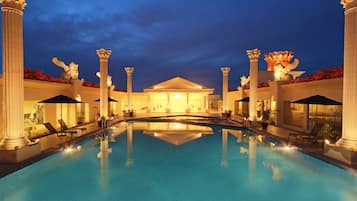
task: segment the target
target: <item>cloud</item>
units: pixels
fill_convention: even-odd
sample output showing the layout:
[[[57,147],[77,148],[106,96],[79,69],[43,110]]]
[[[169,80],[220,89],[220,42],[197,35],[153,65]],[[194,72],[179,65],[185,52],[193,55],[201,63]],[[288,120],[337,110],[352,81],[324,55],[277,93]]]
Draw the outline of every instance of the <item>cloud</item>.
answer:
[[[95,73],[99,68],[99,62],[95,50],[103,47],[114,51],[109,61],[109,71],[113,76],[113,81],[118,88],[126,88],[126,76],[123,68],[129,65],[135,67],[134,78],[134,89],[138,91],[159,81],[176,76],[183,76],[208,86],[215,87],[219,93],[221,86],[221,73],[219,68],[224,65],[232,66],[230,88],[238,86],[240,75],[249,73],[249,61],[245,53],[247,49],[258,48],[262,50],[260,65],[261,70],[265,67],[263,55],[268,52],[278,50],[294,50],[301,63],[301,67],[307,70],[341,64],[343,52],[343,10],[338,3],[317,0],[309,3],[298,1],[289,1],[271,0],[263,4],[258,0],[245,1],[227,0],[218,1],[210,0],[203,2],[199,0],[184,1],[172,0],[135,0],[129,1],[105,0],[101,1],[89,0],[84,3],[79,1],[45,0],[30,1],[25,11],[24,24],[25,65],[41,69],[50,74],[59,75],[61,70],[51,63],[51,57],[56,56],[68,63],[73,60],[79,63],[80,76],[91,81],[97,81]]]

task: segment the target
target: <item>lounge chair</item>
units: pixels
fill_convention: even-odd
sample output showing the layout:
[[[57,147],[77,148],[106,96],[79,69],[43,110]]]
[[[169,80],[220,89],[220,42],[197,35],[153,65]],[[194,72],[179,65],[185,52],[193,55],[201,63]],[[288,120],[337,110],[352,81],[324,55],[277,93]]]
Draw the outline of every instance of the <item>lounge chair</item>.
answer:
[[[80,131],[82,132],[86,130],[87,129],[82,127],[78,127],[68,128],[68,127],[64,121],[63,119],[59,119],[58,121],[62,129],[63,130],[76,131]]]
[[[291,138],[295,138],[296,145],[297,144],[304,144],[304,142],[309,141],[313,143],[317,142],[319,136],[319,132],[320,132],[324,125],[325,124],[319,123],[315,123],[312,129],[311,129],[310,133],[289,133],[288,138],[288,145]]]
[[[49,132],[49,136],[51,134],[56,134],[56,132],[58,136],[65,136],[67,134],[77,134],[77,131],[73,130],[62,130],[58,131],[53,127],[51,123],[47,122],[45,123],[44,124],[44,125]]]

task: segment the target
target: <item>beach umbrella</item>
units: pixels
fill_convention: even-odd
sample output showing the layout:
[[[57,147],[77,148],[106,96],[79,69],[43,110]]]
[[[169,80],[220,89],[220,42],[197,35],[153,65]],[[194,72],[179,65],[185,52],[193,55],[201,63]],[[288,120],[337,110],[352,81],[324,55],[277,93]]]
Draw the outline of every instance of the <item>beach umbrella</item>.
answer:
[[[307,106],[314,105],[342,105],[342,103],[326,97],[324,96],[319,95],[316,95],[312,96],[305,98],[294,101],[292,103],[305,104],[309,105]],[[315,114],[317,113],[317,109],[316,107]],[[308,106],[308,112],[310,109]],[[310,117],[309,118],[310,120]]]
[[[250,100],[250,98],[248,97],[244,97],[246,98],[243,98],[237,101],[240,102],[249,102]]]
[[[326,97],[324,96],[319,95],[315,95],[306,98],[294,101],[291,103],[308,104],[326,105],[342,105],[342,103]]]
[[[110,97],[108,97],[108,102],[119,102],[117,100],[113,99]],[[94,100],[97,102],[98,102],[101,100],[99,99]]]
[[[113,99],[110,97],[108,97],[108,102],[119,102],[117,100]],[[109,113],[111,109],[110,108],[111,107],[109,103],[109,108],[108,107]],[[100,102],[100,99],[97,99],[94,101],[99,102]]]
[[[40,101],[39,103],[53,103],[60,104],[61,106],[61,120],[62,118],[62,104],[68,104],[83,103],[81,102],[71,98],[64,95],[59,95],[57,96],[56,96],[49,98],[45,100]],[[61,132],[63,132],[63,129],[61,125]]]

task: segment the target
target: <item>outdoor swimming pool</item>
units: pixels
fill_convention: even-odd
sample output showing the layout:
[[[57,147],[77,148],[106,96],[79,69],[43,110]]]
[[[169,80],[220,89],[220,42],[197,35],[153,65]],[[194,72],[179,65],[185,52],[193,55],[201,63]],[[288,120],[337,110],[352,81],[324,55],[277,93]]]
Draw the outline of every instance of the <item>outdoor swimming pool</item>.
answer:
[[[26,168],[0,179],[0,200],[10,201],[25,200],[47,201],[52,200],[113,200],[136,201],[150,200],[157,201],[211,201],[262,200],[266,201],[275,200],[303,201],[312,200],[335,201],[339,200],[348,201],[357,200],[357,176],[344,170],[318,160],[294,150],[279,147],[279,143],[273,140],[250,137],[248,133],[242,131],[172,123],[158,122],[141,122],[132,124],[127,123],[128,130],[120,135],[119,129],[112,131],[112,136],[90,139],[80,143],[80,147],[58,153],[51,156]]]

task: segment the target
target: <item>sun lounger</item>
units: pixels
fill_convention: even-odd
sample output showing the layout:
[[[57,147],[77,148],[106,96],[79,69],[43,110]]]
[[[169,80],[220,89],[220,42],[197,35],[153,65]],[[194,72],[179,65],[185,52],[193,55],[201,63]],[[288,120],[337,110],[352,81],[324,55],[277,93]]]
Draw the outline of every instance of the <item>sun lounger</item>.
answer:
[[[324,125],[321,123],[316,123],[311,130],[310,133],[290,133],[288,136],[288,145],[291,138],[295,138],[295,142],[298,144],[303,144],[308,141],[313,143],[316,142],[317,142],[319,133],[320,132]]]
[[[44,125],[49,132],[51,132],[48,134],[57,134],[59,136],[64,136],[68,134],[77,134],[77,131],[73,130],[61,130],[59,131],[54,128],[51,123],[47,122],[45,123],[44,124]]]
[[[78,127],[68,128],[67,124],[65,123],[63,119],[59,119],[58,121],[63,131],[64,130],[79,131],[83,132],[84,130],[85,132],[86,128],[80,127]]]

